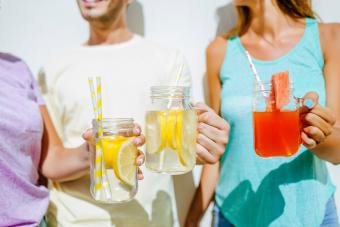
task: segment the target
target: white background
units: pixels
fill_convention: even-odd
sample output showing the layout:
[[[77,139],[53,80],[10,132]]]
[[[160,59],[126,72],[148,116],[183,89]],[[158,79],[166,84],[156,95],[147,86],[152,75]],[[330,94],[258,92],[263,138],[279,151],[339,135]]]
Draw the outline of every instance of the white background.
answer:
[[[130,6],[128,19],[131,29],[149,39],[170,47],[180,49],[186,56],[191,68],[194,84],[194,100],[199,101],[204,100],[204,89],[203,85],[205,70],[205,57],[204,52],[207,45],[216,35],[228,30],[235,22],[233,7],[230,0],[139,0]],[[21,57],[28,63],[32,70],[36,74],[41,65],[48,61],[52,56],[57,56],[67,49],[83,43],[87,38],[88,27],[79,14],[75,0],[0,0],[1,4],[0,17],[0,51],[5,52],[10,52]],[[315,10],[324,22],[340,22],[340,0],[313,0]],[[340,177],[335,174],[340,172],[339,167],[330,167],[335,184],[340,185]],[[208,214],[202,226],[208,226],[210,218]],[[337,198],[338,207],[340,207],[340,192]],[[198,168],[195,173],[197,179],[199,172]]]

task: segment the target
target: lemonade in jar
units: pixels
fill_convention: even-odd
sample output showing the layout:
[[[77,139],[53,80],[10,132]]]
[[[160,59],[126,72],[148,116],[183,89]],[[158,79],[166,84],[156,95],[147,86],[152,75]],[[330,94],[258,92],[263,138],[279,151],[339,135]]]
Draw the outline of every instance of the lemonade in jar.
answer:
[[[172,86],[157,86],[151,88],[151,99],[152,103],[150,108],[146,115],[146,127],[145,131],[146,137],[146,167],[152,171],[174,175],[183,174],[192,170],[196,162],[196,148],[197,126],[197,115],[195,110],[191,108],[189,101],[190,96],[189,95],[190,91],[188,87]]]
[[[101,156],[99,157],[97,152],[92,154],[91,159],[91,193],[97,201],[105,203],[119,203],[128,201],[134,197],[137,191],[137,168],[135,162],[138,155],[138,151],[136,146],[133,142],[132,134],[134,126],[133,119],[128,118],[124,119],[118,118],[105,118],[100,122],[93,120],[93,126],[96,137],[96,143],[100,145],[95,149],[101,149]],[[102,136],[97,132],[101,126],[102,128]],[[97,165],[99,161],[101,165]]]

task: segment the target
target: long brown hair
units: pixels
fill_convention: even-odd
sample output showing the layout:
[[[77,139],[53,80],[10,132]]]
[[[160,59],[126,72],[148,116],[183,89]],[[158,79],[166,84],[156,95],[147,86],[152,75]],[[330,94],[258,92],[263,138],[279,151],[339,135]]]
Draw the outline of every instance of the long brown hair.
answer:
[[[316,18],[316,16],[312,8],[311,0],[276,0],[276,3],[282,12],[292,18],[296,19],[309,17],[310,18]],[[251,19],[251,13],[249,7],[245,6],[237,6],[236,9],[238,16],[238,21],[236,27],[235,27],[228,33],[228,37],[232,37],[239,36],[243,35],[248,29],[250,25]]]

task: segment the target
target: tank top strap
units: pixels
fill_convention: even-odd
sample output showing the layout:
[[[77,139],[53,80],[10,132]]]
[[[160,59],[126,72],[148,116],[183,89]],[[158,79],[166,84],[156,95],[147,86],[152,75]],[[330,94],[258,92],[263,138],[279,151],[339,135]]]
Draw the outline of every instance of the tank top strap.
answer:
[[[319,25],[317,20],[312,18],[306,18],[306,28],[305,32],[306,34],[304,35],[305,39],[303,40],[305,48],[310,49],[311,49],[311,51],[315,56],[317,60],[320,67],[323,68],[324,64],[323,52],[321,46],[319,31]]]

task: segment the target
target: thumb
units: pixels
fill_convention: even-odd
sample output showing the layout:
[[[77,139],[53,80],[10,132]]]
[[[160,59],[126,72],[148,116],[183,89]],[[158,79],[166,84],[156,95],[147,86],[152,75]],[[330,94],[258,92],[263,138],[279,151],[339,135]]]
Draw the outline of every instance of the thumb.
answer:
[[[194,109],[196,110],[198,115],[199,115],[205,112],[213,111],[209,106],[201,102],[199,102],[194,105]]]
[[[92,143],[93,141],[92,142],[93,138],[93,133],[92,129],[89,129],[85,131],[82,135],[83,139],[87,141],[88,142]]]
[[[300,111],[301,113],[305,113],[312,109],[318,104],[319,96],[316,92],[309,92],[305,94],[301,101],[302,101],[302,105]]]

